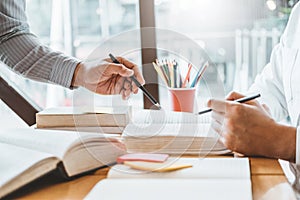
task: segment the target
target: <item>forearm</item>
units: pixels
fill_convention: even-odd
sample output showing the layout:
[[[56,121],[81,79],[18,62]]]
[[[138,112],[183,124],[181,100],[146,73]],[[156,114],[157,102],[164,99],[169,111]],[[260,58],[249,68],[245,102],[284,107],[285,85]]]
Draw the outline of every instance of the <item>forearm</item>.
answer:
[[[70,87],[75,68],[79,62],[75,59],[64,55],[62,53],[56,52],[41,44],[37,38],[33,35],[30,32],[25,13],[25,0],[0,0],[0,61],[2,61],[16,72],[29,78],[44,82],[49,82],[61,85],[65,87]]]
[[[59,52],[56,52],[45,46],[40,43],[36,37],[30,34],[21,34],[11,38],[0,44],[0,57],[3,62],[10,67],[16,72],[26,77],[36,80],[44,82],[49,82],[57,84],[66,87],[70,88],[74,71],[79,62],[79,61],[74,58],[66,56]]]

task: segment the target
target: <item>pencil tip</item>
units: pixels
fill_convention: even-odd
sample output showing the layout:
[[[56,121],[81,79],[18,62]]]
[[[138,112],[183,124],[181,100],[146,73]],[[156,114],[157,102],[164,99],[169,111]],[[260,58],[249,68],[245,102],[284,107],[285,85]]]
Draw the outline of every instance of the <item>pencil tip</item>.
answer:
[[[161,105],[158,103],[156,103],[155,105],[160,111],[162,109]]]

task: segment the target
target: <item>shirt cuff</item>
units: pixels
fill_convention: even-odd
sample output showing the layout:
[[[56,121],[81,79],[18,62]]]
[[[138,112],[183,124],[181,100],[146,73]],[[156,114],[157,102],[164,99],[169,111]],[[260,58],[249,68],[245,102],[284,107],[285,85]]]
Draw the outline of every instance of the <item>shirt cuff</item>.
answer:
[[[62,56],[64,57],[59,58],[54,65],[52,70],[51,72],[50,79],[49,81],[56,84],[72,89],[74,88],[71,86],[74,73],[77,66],[80,62],[80,61],[75,58],[70,57],[66,57]]]
[[[295,155],[296,155],[295,157],[297,158],[295,158],[297,166],[298,165],[300,165],[300,126],[297,127],[296,136],[296,151]]]

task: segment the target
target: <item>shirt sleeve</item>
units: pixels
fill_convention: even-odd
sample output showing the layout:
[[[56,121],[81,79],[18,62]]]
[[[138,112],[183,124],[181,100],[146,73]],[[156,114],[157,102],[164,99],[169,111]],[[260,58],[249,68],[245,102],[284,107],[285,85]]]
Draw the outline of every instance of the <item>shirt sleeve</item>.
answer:
[[[283,40],[273,50],[271,56],[270,62],[265,66],[261,74],[256,77],[254,84],[250,87],[249,92],[254,93],[252,92],[260,93],[261,97],[259,101],[266,104],[270,108],[272,116],[278,121],[288,117],[287,103],[284,92],[284,88],[282,80],[282,56]]]
[[[270,63],[266,66],[261,74],[257,76],[255,82],[250,89],[250,91],[254,91],[261,92],[262,96],[261,101],[267,104],[271,108],[272,116],[277,120],[281,120],[289,116],[288,108],[287,103],[287,99],[285,91],[283,79],[283,75],[286,69],[286,63],[283,59],[287,60],[286,56],[292,52],[289,50],[294,48],[294,44],[299,44],[300,39],[298,30],[300,30],[299,18],[300,14],[300,3],[297,3],[294,7],[292,12],[288,23],[283,35],[282,36],[279,44],[273,49],[270,61]],[[296,136],[296,146],[295,159],[297,167],[300,168],[300,127],[297,127]]]
[[[37,37],[30,33],[30,32],[25,13],[25,0],[0,0],[0,60],[17,73],[22,75],[28,78],[43,82],[47,82],[57,84],[65,87],[70,88],[74,72],[76,67],[80,61],[74,58],[64,55],[63,53],[54,51],[48,47],[40,43]]]

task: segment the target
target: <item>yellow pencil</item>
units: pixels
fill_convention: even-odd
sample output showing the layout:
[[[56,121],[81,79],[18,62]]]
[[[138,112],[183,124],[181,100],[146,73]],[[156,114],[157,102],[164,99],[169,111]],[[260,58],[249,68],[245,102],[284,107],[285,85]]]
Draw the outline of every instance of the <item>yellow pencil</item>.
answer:
[[[174,76],[173,65],[169,62],[167,62],[168,67],[169,67],[170,77],[171,83],[170,85],[173,89],[175,87]]]
[[[167,82],[167,81],[163,73],[158,65],[155,64],[157,63],[152,62],[153,65],[158,74],[166,85],[168,85]]]

